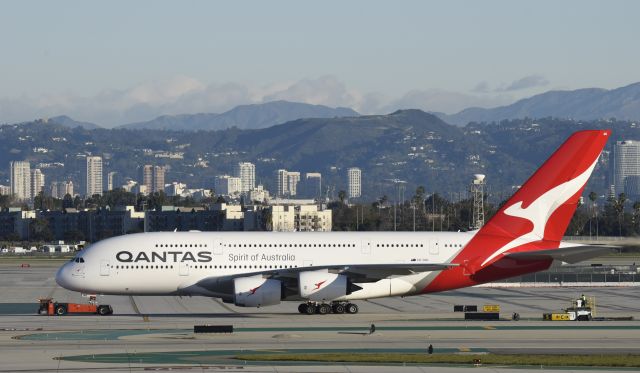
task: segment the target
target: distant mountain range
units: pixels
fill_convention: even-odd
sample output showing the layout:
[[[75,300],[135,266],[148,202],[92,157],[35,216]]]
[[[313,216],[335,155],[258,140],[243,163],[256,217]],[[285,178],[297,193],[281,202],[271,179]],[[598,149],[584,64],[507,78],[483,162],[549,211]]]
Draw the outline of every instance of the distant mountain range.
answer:
[[[555,117],[579,120],[590,120],[612,118],[623,120],[640,120],[640,83],[636,83],[623,87],[610,90],[598,88],[591,88],[568,91],[551,91],[520,100],[510,105],[487,109],[483,108],[468,108],[458,113],[451,115],[439,113],[434,113],[447,122],[456,125],[465,125],[470,122],[492,122],[506,119]]]
[[[493,108],[467,108],[455,114],[448,114],[437,112],[430,112],[448,123],[460,126],[473,122],[493,122],[507,119],[540,118],[552,117],[579,120],[593,120],[615,118],[621,120],[640,120],[640,83],[635,83],[627,86],[611,90],[591,88],[568,91],[550,91],[521,100],[509,105]],[[149,121],[126,124],[116,127],[126,129],[149,129],[183,131],[202,131],[222,130],[235,127],[239,129],[260,129],[300,119],[315,118],[331,118],[356,117],[360,114],[349,108],[332,108],[326,106],[284,101],[275,101],[259,104],[241,105],[222,113],[204,113],[196,114],[164,115]],[[78,121],[63,115],[48,120],[70,128],[82,127],[86,129],[103,128],[96,124]]]
[[[256,129],[265,128],[303,118],[326,118],[359,116],[354,110],[347,108],[331,108],[326,106],[284,101],[274,101],[261,104],[242,105],[220,114],[207,113],[195,114],[171,115],[161,116],[150,121],[127,124],[118,127],[128,129],[152,129],[197,131],[198,130],[220,130],[235,127],[242,129]]]
[[[235,128],[217,131],[202,131],[195,136],[191,131],[172,132],[151,129],[143,132],[127,129],[72,129],[54,122],[44,123],[40,121],[0,127],[0,165],[0,185],[9,182],[8,164],[14,160],[27,160],[45,172],[47,182],[71,179],[82,192],[86,171],[85,154],[104,155],[104,172],[116,172],[119,185],[129,178],[139,181],[141,165],[152,164],[168,166],[166,182],[179,181],[193,187],[211,187],[215,175],[231,174],[237,162],[248,161],[256,164],[256,180],[272,191],[276,188],[274,172],[282,168],[294,171],[322,173],[323,185],[337,192],[346,188],[346,168],[361,167],[363,174],[363,198],[373,200],[385,194],[394,196],[394,180],[406,181],[406,192],[411,193],[417,185],[423,185],[429,190],[447,194],[449,198],[464,198],[472,174],[485,172],[493,192],[511,191],[511,187],[520,184],[571,133],[580,129],[613,128],[613,133],[608,148],[617,140],[640,140],[637,124],[626,121],[574,121],[562,119],[512,120],[499,125],[471,124],[465,127],[449,125],[434,115],[418,110],[402,110],[386,115],[301,119],[262,129],[243,130]],[[604,156],[587,188],[603,194],[607,186],[608,158]]]
[[[60,115],[62,116],[58,116],[47,119],[50,122],[56,123],[69,128],[74,128],[81,127],[90,130],[99,128],[103,128],[96,124],[89,122],[77,121],[65,115]]]

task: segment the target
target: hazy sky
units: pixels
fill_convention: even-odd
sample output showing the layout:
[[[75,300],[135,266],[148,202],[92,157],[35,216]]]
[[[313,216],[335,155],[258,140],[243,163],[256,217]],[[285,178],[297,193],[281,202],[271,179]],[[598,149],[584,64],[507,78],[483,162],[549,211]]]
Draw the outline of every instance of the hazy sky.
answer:
[[[588,87],[613,88],[640,81],[640,33],[637,22],[640,6],[639,1],[533,1],[320,1],[228,1],[108,1],[0,1],[0,122],[12,122],[62,114],[108,126],[132,121],[147,120],[158,115],[197,112],[221,112],[239,104],[283,99],[336,106],[349,106],[363,113],[387,112],[405,106],[452,113],[468,106],[494,106],[552,89],[572,89]]]

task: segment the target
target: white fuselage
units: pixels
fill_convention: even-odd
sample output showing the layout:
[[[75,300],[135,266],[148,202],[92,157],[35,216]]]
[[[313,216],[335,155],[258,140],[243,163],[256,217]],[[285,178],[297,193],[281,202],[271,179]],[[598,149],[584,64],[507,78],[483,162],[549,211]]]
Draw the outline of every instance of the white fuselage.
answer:
[[[304,232],[285,233],[269,232],[158,232],[120,236],[97,242],[84,250],[59,270],[56,279],[60,285],[68,289],[93,294],[162,295],[178,294],[229,297],[229,290],[198,286],[201,281],[232,276],[252,276],[269,270],[293,268],[309,268],[327,266],[349,266],[371,264],[445,263],[455,256],[473,236],[474,232]],[[419,294],[429,280],[431,272],[417,272],[358,284],[362,289],[335,300],[363,299],[388,296]]]

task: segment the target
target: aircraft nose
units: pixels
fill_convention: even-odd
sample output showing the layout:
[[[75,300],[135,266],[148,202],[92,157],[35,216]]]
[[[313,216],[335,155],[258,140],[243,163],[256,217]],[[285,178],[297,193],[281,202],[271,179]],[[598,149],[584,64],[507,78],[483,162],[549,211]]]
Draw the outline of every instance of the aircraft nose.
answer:
[[[69,267],[69,263],[65,263],[57,272],[55,278],[57,284],[62,287],[66,289],[71,290],[71,272]]]

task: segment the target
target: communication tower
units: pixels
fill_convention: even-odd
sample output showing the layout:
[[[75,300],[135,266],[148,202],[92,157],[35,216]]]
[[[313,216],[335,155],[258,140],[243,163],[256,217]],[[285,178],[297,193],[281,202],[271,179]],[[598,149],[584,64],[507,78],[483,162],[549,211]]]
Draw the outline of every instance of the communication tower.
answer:
[[[483,226],[485,221],[484,212],[484,184],[485,174],[473,174],[474,178],[471,185],[471,191],[473,198],[473,212],[472,229],[479,229]]]

